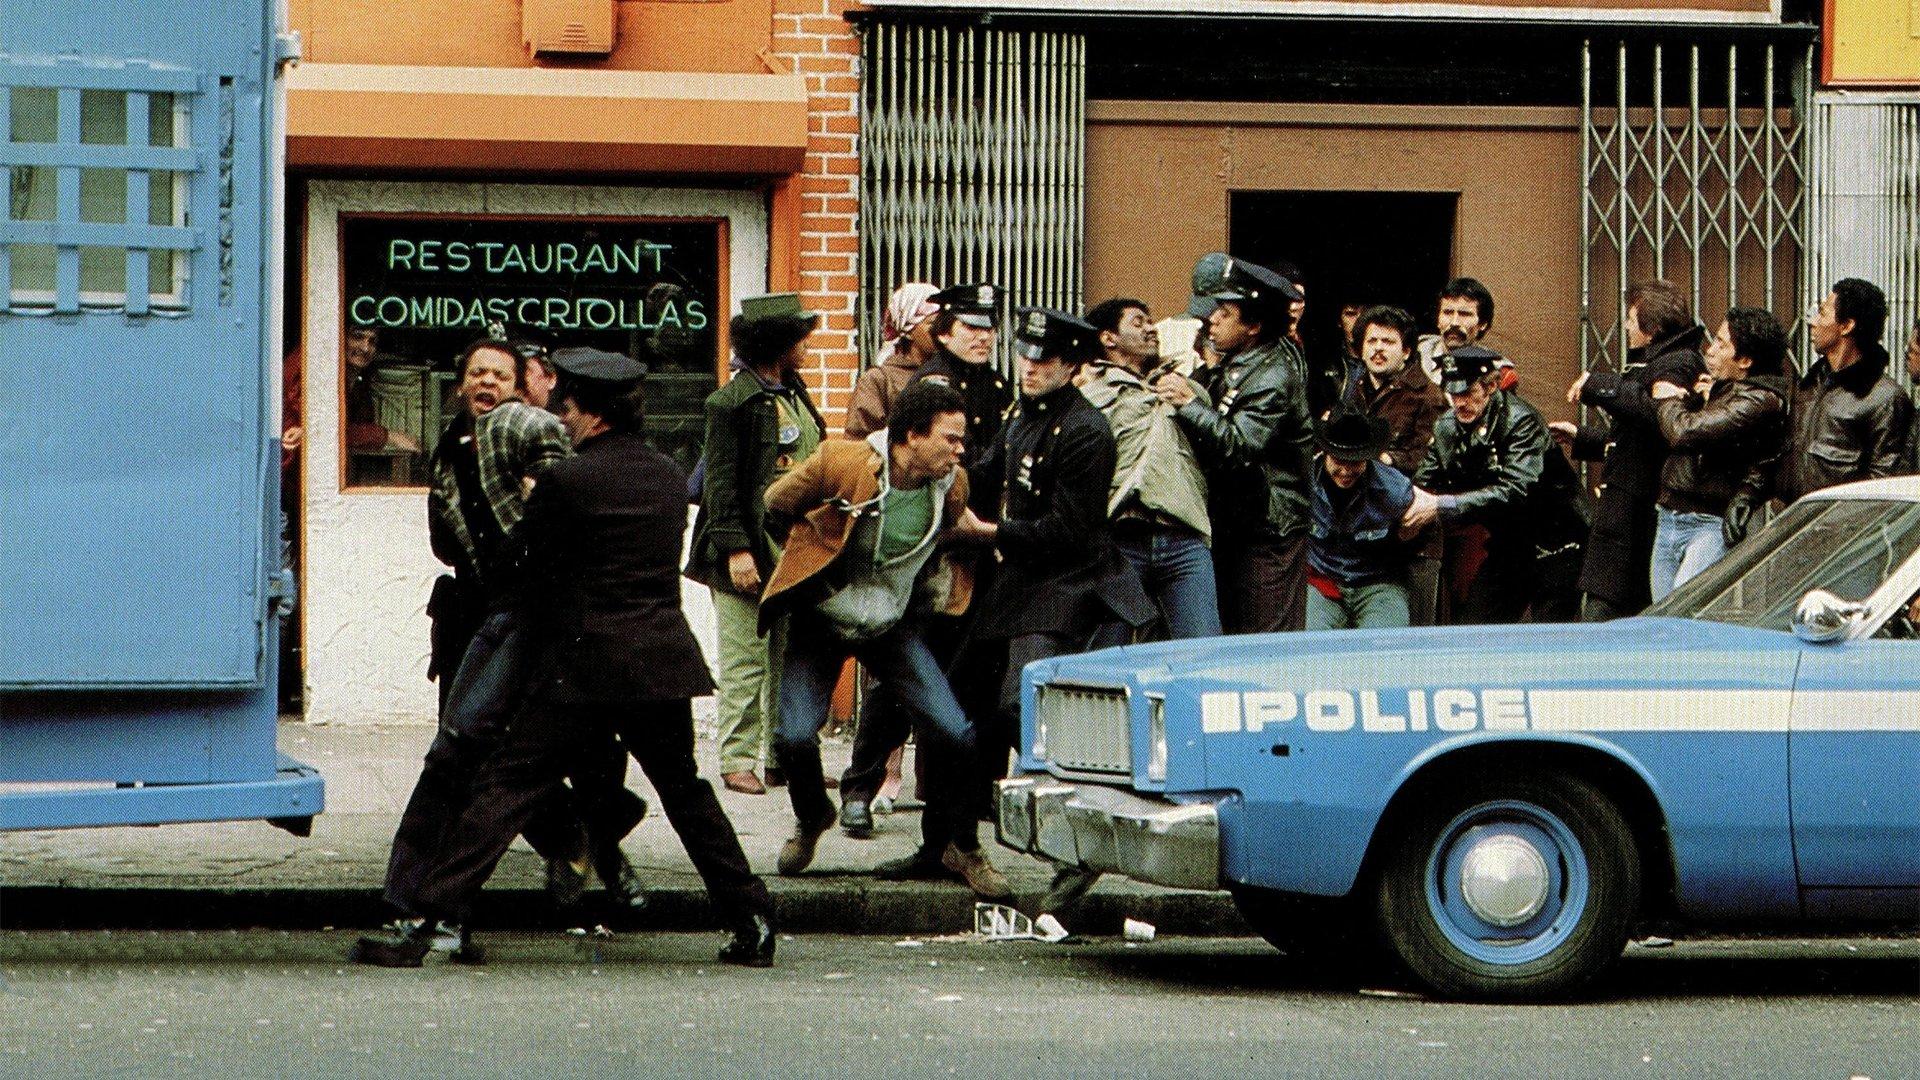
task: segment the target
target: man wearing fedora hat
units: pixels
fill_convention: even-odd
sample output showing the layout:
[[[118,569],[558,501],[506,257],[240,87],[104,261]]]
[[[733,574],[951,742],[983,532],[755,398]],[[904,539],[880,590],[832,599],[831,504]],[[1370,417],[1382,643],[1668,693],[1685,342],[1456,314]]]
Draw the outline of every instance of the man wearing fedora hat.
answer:
[[[624,356],[593,349],[562,349],[553,356],[560,377],[550,405],[576,452],[550,468],[530,498],[522,529],[528,578],[524,603],[537,657],[529,702],[514,714],[503,745],[481,767],[458,817],[446,833],[417,894],[418,913],[427,921],[394,937],[362,937],[351,955],[356,963],[416,967],[432,947],[434,919],[453,928],[467,949],[464,929],[474,901],[516,833],[575,767],[579,747],[614,731],[645,772],[733,937],[718,955],[724,963],[771,965],[774,947],[770,896],[748,865],[733,828],[694,763],[691,699],[713,690],[704,659],[679,606],[678,566],[686,516],[686,478],[677,465],[644,440],[637,389],[646,367]]]
[[[1342,407],[1316,428],[1316,443],[1321,452],[1312,487],[1306,626],[1308,630],[1396,627],[1410,625],[1407,566],[1414,548],[1398,536],[1401,520],[1414,500],[1412,482],[1403,472],[1380,460],[1392,436],[1386,420]]]
[[[705,400],[701,506],[695,522],[686,576],[709,587],[713,598],[719,659],[717,715],[721,781],[731,791],[758,795],[767,791],[756,770],[768,764],[772,701],[769,655],[778,655],[758,629],[759,595],[777,560],[778,550],[767,530],[764,494],[768,486],[810,456],[819,446],[826,427],[799,374],[808,339],[818,324],[819,314],[804,309],[797,293],[746,298],[730,326],[734,376]]]
[[[1283,277],[1263,267],[1225,256],[1208,257],[1195,269],[1195,284],[1210,290],[1195,299],[1190,311],[1207,311],[1209,341],[1222,359],[1195,374],[1212,403],[1198,395],[1187,379],[1165,375],[1156,380],[1155,390],[1171,407],[1206,473],[1221,622],[1229,634],[1300,629],[1305,623],[1306,544],[1312,436],[1306,396],[1304,364],[1287,336],[1291,307],[1303,294]]]

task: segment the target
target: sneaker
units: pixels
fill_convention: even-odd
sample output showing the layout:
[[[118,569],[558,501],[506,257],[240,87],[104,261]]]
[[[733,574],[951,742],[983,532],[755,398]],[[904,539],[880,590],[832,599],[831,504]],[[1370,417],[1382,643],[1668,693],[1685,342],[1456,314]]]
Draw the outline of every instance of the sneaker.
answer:
[[[923,846],[910,855],[880,863],[874,868],[873,875],[877,880],[892,881],[946,880],[956,876],[944,866],[942,856]]]
[[[792,836],[784,842],[778,855],[777,866],[779,874],[783,876],[798,875],[810,866],[814,858],[820,837],[834,824],[836,817],[830,813],[824,820],[813,825],[799,825]]]
[[[874,832],[875,824],[867,802],[856,799],[850,799],[842,802],[839,813],[839,822],[842,829],[848,836],[862,839],[871,837]]]
[[[941,865],[960,876],[979,898],[987,900],[1008,900],[1014,896],[1006,877],[991,864],[980,849],[964,851],[949,843],[939,858]]]

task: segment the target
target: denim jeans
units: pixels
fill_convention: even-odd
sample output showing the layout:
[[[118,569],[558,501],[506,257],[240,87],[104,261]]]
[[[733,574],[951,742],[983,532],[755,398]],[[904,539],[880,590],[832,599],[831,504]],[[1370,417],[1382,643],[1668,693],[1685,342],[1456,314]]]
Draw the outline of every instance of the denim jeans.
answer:
[[[779,703],[773,749],[786,777],[793,809],[803,828],[823,827],[832,821],[834,809],[825,789],[818,735],[827,718],[832,692],[846,658],[853,655],[886,685],[914,722],[920,754],[927,756],[927,808],[922,817],[923,839],[942,848],[949,840],[964,849],[978,846],[976,821],[963,807],[968,780],[976,775],[977,735],[916,625],[902,623],[875,638],[859,642],[844,642],[825,621],[807,611],[792,615],[777,687]]]
[[[1341,600],[1331,599],[1310,585],[1306,597],[1306,630],[1365,629],[1410,626],[1409,589],[1403,581],[1381,581],[1364,585],[1343,587]]]
[[[1674,510],[1657,506],[1657,525],[1650,569],[1651,598],[1657,601],[1719,560],[1726,552],[1722,532],[1722,516]]]
[[[1167,640],[1219,636],[1222,631],[1213,556],[1197,532],[1165,528],[1143,528],[1123,525],[1116,529],[1115,545],[1133,567],[1161,613]],[[1131,631],[1124,623],[1103,630],[1093,643],[1095,648],[1127,643]]]

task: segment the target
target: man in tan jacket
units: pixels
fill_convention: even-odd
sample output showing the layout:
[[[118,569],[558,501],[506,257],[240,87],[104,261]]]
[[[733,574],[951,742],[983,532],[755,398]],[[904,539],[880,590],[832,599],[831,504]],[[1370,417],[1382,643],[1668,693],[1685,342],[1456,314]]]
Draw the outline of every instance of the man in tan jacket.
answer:
[[[958,464],[966,429],[964,402],[953,389],[934,383],[917,383],[900,393],[885,428],[858,442],[834,440],[768,489],[765,499],[771,528],[788,526],[782,554],[762,598],[762,622],[787,614],[791,619],[780,670],[776,752],[786,775],[797,824],[779,854],[779,873],[794,876],[811,864],[820,837],[837,819],[825,788],[818,739],[838,674],[849,655],[858,659],[892,689],[914,720],[930,784],[921,824],[925,848],[939,852],[942,865],[987,899],[1012,896],[1005,879],[980,851],[977,820],[966,800],[967,781],[976,775],[977,733],[924,641],[920,618],[929,612],[962,613],[970,599],[971,579],[964,569],[937,556],[941,539],[980,539],[985,529],[967,510],[967,477]]]

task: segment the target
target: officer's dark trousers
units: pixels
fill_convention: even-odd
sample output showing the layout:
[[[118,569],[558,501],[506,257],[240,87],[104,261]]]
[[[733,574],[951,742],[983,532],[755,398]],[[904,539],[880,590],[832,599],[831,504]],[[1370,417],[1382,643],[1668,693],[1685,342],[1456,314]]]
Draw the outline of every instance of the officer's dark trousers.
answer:
[[[505,738],[508,720],[524,700],[531,661],[531,638],[516,611],[497,611],[487,616],[473,636],[450,684],[438,729],[395,835],[386,879],[385,900],[401,911],[418,916],[420,882],[436,860],[448,829],[468,804],[476,774]],[[616,841],[638,823],[645,804],[624,787],[624,755],[608,732],[589,743],[583,741],[576,784],[590,787],[604,807],[602,826],[619,830],[605,835]],[[581,817],[570,794],[562,788],[541,805],[524,826],[528,841],[545,858],[570,858],[581,856],[585,840]]]
[[[771,914],[771,900],[764,885],[750,868],[735,833],[710,785],[696,774],[690,701],[678,699],[652,702],[613,701],[557,706],[537,700],[517,716],[501,748],[481,767],[473,782],[472,798],[448,832],[441,853],[420,885],[420,914],[464,923],[480,890],[511,843],[544,802],[560,790],[563,778],[577,769],[582,745],[597,745],[615,732],[654,786],[664,813],[682,840],[724,925],[736,926],[754,914]],[[590,803],[587,816],[596,821],[604,813],[598,803]]]
[[[1307,536],[1303,535],[1284,540],[1217,534],[1213,551],[1221,621],[1225,633],[1237,634],[1300,630],[1305,626],[1306,598]]]

